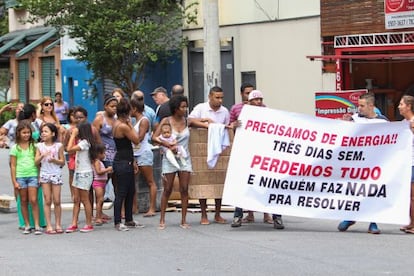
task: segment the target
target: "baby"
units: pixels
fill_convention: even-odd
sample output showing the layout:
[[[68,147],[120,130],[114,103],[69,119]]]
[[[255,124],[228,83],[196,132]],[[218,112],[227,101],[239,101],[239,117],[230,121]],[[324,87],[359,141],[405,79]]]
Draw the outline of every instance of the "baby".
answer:
[[[169,162],[179,169],[180,169],[180,166],[176,158],[179,158],[181,164],[185,166],[186,164],[185,158],[188,156],[187,153],[183,147],[183,146],[177,144],[176,136],[172,133],[172,129],[170,124],[163,124],[161,127],[161,134],[158,138],[162,141],[167,142],[171,145],[176,145],[177,147],[177,152],[175,155],[169,148],[165,147],[162,147],[164,153]]]

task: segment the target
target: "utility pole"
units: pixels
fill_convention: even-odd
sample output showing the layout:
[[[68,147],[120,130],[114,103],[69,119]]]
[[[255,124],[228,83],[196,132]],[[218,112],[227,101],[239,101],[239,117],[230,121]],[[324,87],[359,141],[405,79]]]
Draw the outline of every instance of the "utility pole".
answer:
[[[203,20],[204,24],[203,26],[204,34],[204,50],[203,54],[204,68],[204,100],[207,101],[208,97],[209,90],[214,86],[221,86],[221,71],[220,48],[219,23],[218,8],[218,0],[203,0]]]

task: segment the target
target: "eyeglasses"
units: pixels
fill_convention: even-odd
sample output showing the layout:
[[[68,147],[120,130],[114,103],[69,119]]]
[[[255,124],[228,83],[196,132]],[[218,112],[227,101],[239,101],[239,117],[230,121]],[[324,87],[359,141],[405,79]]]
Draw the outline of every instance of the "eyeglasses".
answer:
[[[45,103],[42,105],[47,106],[53,106],[53,103]]]

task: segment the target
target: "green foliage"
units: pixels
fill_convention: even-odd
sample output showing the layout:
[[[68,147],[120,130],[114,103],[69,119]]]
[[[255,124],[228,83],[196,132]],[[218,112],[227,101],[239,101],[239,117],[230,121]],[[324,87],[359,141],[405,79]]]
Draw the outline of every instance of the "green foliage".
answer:
[[[181,30],[184,20],[189,21],[195,20],[196,3],[184,8],[181,1],[171,0],[128,0],[124,1],[104,0],[20,0],[32,16],[29,21],[33,22],[43,18],[47,23],[67,32],[69,36],[76,39],[78,43],[78,49],[70,53],[79,60],[86,63],[88,68],[94,72],[96,78],[111,78],[115,84],[124,89],[129,94],[138,88],[145,77],[144,73],[145,67],[149,62],[156,62],[180,51],[185,45],[186,41],[182,36]]]
[[[15,110],[13,110],[7,111],[9,110],[2,112],[2,114],[0,116],[0,126],[1,126],[10,119],[16,118],[15,117]],[[9,104],[6,102],[0,102],[0,110],[4,105]]]

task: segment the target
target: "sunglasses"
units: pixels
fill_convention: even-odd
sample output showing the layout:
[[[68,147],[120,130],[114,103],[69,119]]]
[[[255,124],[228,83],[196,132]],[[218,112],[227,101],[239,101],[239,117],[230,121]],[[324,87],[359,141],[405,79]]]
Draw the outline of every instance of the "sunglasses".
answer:
[[[53,103],[45,103],[42,105],[47,106],[53,106]]]

